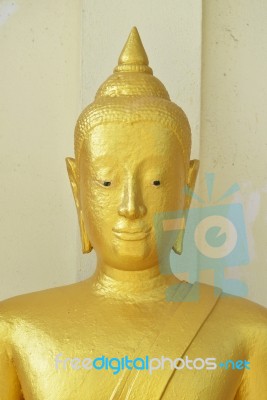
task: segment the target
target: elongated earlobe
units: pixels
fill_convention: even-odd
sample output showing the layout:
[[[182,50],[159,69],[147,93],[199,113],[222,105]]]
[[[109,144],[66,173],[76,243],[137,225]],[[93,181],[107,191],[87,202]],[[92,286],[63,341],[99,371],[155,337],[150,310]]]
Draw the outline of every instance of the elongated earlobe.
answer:
[[[71,158],[66,158],[66,164],[72,190],[73,195],[75,202],[76,207],[78,216],[80,231],[82,246],[82,252],[85,253],[89,253],[91,252],[93,248],[88,238],[85,228],[83,214],[80,206],[78,188],[77,176],[75,159]]]
[[[93,248],[89,240],[85,229],[83,216],[82,214],[82,210],[80,210],[80,213],[78,217],[79,219],[80,232],[81,236],[82,246],[82,251],[85,255],[85,253],[89,253],[91,252]]]
[[[186,190],[185,199],[185,205],[184,205],[182,225],[179,231],[177,238],[173,247],[171,248],[175,251],[174,252],[180,255],[182,254],[183,248],[183,242],[185,231],[186,226],[186,222],[190,206],[192,198],[192,193],[194,189],[198,172],[199,168],[199,160],[190,160],[190,162],[188,176],[186,185],[188,190]]]

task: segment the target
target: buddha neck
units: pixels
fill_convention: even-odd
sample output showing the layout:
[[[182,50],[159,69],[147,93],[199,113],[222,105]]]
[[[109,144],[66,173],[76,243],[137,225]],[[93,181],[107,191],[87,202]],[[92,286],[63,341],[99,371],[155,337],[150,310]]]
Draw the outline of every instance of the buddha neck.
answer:
[[[106,265],[102,265],[97,267],[93,283],[93,291],[98,295],[123,301],[124,302],[131,303],[150,302],[165,300],[165,292],[169,284],[169,278],[161,274],[158,265],[141,271],[125,271],[116,269]]]

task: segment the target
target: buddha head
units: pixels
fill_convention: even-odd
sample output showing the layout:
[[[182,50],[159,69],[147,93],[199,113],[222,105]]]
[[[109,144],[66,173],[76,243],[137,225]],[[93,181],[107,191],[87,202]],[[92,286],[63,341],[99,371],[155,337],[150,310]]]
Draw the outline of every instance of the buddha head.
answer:
[[[158,243],[156,238],[157,229],[162,229],[155,225],[155,215],[180,210],[184,214],[182,230],[174,232],[171,240],[165,246],[164,253],[168,255],[172,249],[181,254],[186,215],[191,200],[184,190],[186,186],[193,190],[198,168],[198,160],[190,160],[191,140],[191,132],[187,118],[182,109],[172,102],[163,84],[154,76],[137,30],[133,28],[119,58],[118,66],[114,69],[114,73],[103,83],[97,92],[93,103],[86,107],[79,117],[75,129],[75,158],[66,158],[68,172],[78,214],[82,242],[83,252],[90,252],[92,248],[96,251],[98,262],[122,270],[143,270],[157,265],[159,261]]]

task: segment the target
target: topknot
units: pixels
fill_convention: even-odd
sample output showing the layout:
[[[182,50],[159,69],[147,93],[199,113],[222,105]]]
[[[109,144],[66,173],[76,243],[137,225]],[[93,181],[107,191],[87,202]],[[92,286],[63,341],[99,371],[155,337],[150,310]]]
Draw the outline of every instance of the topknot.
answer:
[[[112,75],[101,85],[96,94],[94,102],[87,106],[78,119],[75,130],[75,156],[78,161],[83,143],[95,126],[117,121],[127,123],[142,121],[153,121],[163,125],[170,129],[177,137],[180,143],[185,161],[188,163],[190,154],[191,144],[191,130],[186,116],[182,109],[172,102],[164,85],[153,75],[153,71],[149,66],[148,58],[136,27],[133,27],[131,31],[126,43],[119,57],[118,64],[115,68]]]

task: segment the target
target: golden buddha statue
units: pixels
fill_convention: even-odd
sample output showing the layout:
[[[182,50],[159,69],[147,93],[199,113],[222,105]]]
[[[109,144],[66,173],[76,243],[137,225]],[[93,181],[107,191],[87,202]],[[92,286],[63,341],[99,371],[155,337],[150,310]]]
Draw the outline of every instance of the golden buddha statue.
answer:
[[[160,273],[159,262],[168,264],[170,250],[181,253],[185,220],[191,198],[182,191],[186,184],[193,191],[199,161],[190,159],[191,136],[189,123],[183,111],[171,101],[163,84],[154,77],[137,30],[133,27],[114,72],[98,90],[94,102],[85,109],[78,120],[75,132],[75,159],[67,158],[67,166],[78,215],[84,252],[90,252],[93,247],[97,255],[97,266],[95,274],[85,281],[66,286],[15,297],[0,303],[0,400],[176,400],[262,400],[267,398],[267,313],[263,307],[238,297],[224,295],[207,285],[181,282],[174,276]],[[155,214],[184,209],[181,229],[174,231],[161,247],[156,238],[159,227],[153,222]],[[172,297],[166,302],[166,290],[170,287],[174,288]]]

